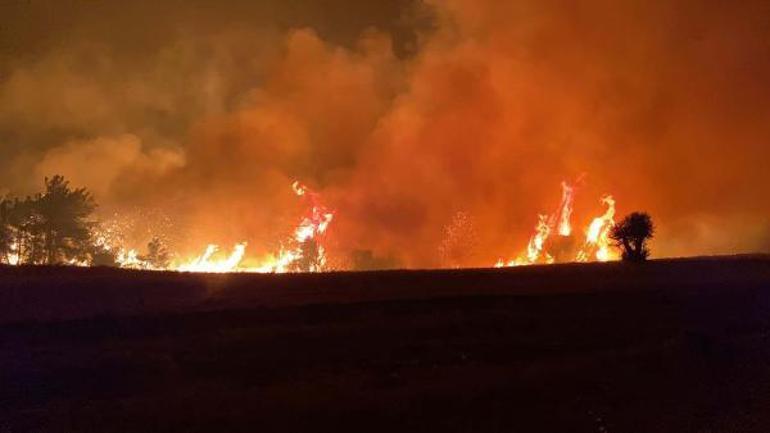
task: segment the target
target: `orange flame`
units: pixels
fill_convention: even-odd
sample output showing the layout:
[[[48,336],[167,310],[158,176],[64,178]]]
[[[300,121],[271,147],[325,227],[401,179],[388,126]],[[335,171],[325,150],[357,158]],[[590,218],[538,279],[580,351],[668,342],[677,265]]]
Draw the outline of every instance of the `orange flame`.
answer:
[[[566,237],[570,236],[572,232],[572,228],[570,220],[572,214],[574,195],[574,187],[566,182],[562,182],[562,198],[558,209],[550,215],[539,215],[535,231],[529,241],[525,252],[519,255],[516,259],[508,261],[499,260],[496,264],[495,267],[529,265],[539,263],[549,264],[554,263],[555,259],[546,249],[546,244],[551,234],[555,231],[562,237]]]
[[[571,237],[573,232],[571,224],[575,187],[562,181],[562,197],[558,210],[550,215],[539,215],[535,230],[528,243],[525,252],[521,254],[514,260],[505,261],[501,259],[495,265],[496,267],[530,265],[539,263],[550,264],[555,262],[555,258],[547,249],[549,238],[554,231],[563,237]],[[618,255],[611,243],[609,237],[610,231],[614,225],[615,205],[614,199],[609,195],[602,198],[602,202],[608,207],[603,215],[592,220],[586,231],[586,238],[582,247],[575,257],[575,261],[584,262],[591,260],[603,261],[616,260]]]
[[[559,211],[559,224],[558,233],[562,236],[571,236],[572,230],[570,219],[573,211],[572,206],[574,198],[574,187],[562,181],[562,199]]]
[[[618,256],[617,252],[612,246],[609,236],[611,230],[615,224],[614,218],[615,214],[615,201],[612,196],[607,195],[600,200],[607,206],[605,213],[601,216],[594,219],[589,226],[586,232],[586,238],[584,246],[578,254],[576,260],[580,262],[590,261],[592,253],[597,261],[602,261],[617,260]]]
[[[317,256],[304,271],[315,272],[324,271],[326,263],[325,248],[318,242],[329,226],[334,216],[334,212],[321,204],[319,195],[296,180],[292,185],[295,194],[308,200],[310,204],[310,211],[300,222],[294,231],[290,243],[294,247],[287,249],[281,249],[277,255],[270,255],[262,259],[260,265],[247,267],[240,266],[245,254],[246,242],[236,244],[231,254],[225,258],[218,260],[211,259],[217,251],[219,246],[212,244],[208,245],[205,252],[200,256],[180,265],[171,268],[183,272],[244,272],[267,273],[283,273],[298,270],[298,264],[304,257],[306,253],[302,245],[311,241],[316,242],[316,252]]]
[[[236,271],[244,255],[247,243],[243,242],[235,245],[231,254],[224,259],[220,260],[212,260],[212,256],[218,251],[218,246],[213,244],[208,245],[204,253],[200,256],[187,263],[181,265],[175,269],[181,272],[195,272],[218,273],[223,273]]]

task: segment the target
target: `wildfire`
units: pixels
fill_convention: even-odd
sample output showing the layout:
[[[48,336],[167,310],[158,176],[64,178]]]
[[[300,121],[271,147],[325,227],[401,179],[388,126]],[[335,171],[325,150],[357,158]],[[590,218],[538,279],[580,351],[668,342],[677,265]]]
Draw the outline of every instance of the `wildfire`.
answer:
[[[123,268],[139,269],[143,269],[150,270],[154,268],[143,260],[139,259],[139,254],[137,250],[133,249],[127,251],[122,249],[120,249],[115,260],[118,265]]]
[[[19,242],[14,242],[10,244],[9,252],[7,255],[7,263],[11,265],[17,265],[20,263],[20,259]]]
[[[220,260],[212,260],[212,256],[218,251],[218,246],[214,244],[209,244],[206,248],[205,252],[200,256],[187,263],[181,265],[174,270],[182,272],[200,272],[217,273],[232,272],[236,270],[244,256],[247,244],[245,242],[236,244],[231,254],[224,259]]]
[[[556,260],[553,253],[547,249],[555,244],[567,245],[570,243],[558,239],[569,239],[572,235],[571,215],[572,217],[575,187],[562,181],[562,198],[558,209],[550,215],[539,215],[537,224],[524,252],[514,259],[507,261],[501,259],[496,263],[495,267],[506,267],[539,264],[553,264]],[[585,231],[585,240],[582,246],[574,255],[574,261],[585,262],[593,260],[602,261],[616,260],[618,256],[609,238],[610,231],[615,224],[615,200],[608,195],[602,198],[602,203],[608,207],[602,216],[593,219]],[[554,233],[559,236],[555,239],[551,238]]]
[[[496,267],[529,265],[539,263],[549,264],[554,263],[555,257],[546,250],[547,242],[552,233],[556,232],[561,237],[569,237],[572,233],[572,228],[570,220],[572,214],[574,195],[574,186],[570,185],[566,182],[562,182],[562,196],[560,204],[557,210],[553,213],[549,215],[544,214],[538,215],[538,221],[535,230],[528,243],[526,250],[515,259],[506,262],[501,259],[497,262]]]
[[[601,261],[617,260],[618,256],[617,251],[613,248],[609,237],[610,231],[615,224],[614,220],[615,212],[615,200],[609,195],[602,198],[602,202],[607,206],[606,212],[601,216],[594,219],[589,226],[586,235],[586,240],[584,246],[578,254],[576,260],[581,262],[590,261],[592,252],[596,260]]]
[[[68,259],[66,263],[75,266],[107,265],[130,269],[214,273],[243,272],[263,273],[318,272],[328,270],[325,244],[326,233],[335,216],[335,211],[323,205],[320,195],[298,181],[290,185],[294,193],[304,201],[306,210],[292,232],[287,236],[276,252],[257,259],[251,258],[245,261],[247,245],[245,241],[236,243],[231,250],[222,249],[215,243],[208,244],[200,254],[187,258],[182,258],[167,251],[165,238],[155,237],[147,245],[146,252],[125,248],[126,240],[131,234],[133,224],[118,218],[99,224],[97,233],[91,238],[93,248],[88,254]],[[561,182],[561,201],[553,213],[540,214],[525,248],[514,259],[497,261],[495,267],[518,266],[569,261],[581,262],[618,260],[619,253],[609,236],[615,224],[615,199],[607,194],[600,201],[605,208],[603,214],[591,220],[582,233],[578,234],[572,223],[576,186],[567,182]],[[476,238],[472,219],[463,212],[459,212],[445,229],[447,237],[438,250],[447,266],[459,267],[466,263]],[[7,247],[0,261],[10,265],[20,264],[25,253],[25,243],[17,241]],[[578,241],[577,236],[585,236]]]
[[[209,244],[203,254],[191,260],[170,269],[182,272],[209,272],[214,273],[237,272],[272,273],[281,273],[298,271],[309,272],[315,272],[324,271],[326,264],[326,253],[321,241],[322,236],[326,231],[334,216],[334,212],[322,204],[319,195],[299,182],[293,182],[292,188],[297,196],[305,197],[310,204],[308,214],[300,221],[288,243],[291,248],[283,248],[275,255],[271,255],[263,259],[258,266],[240,266],[244,257],[247,244],[243,242],[235,245],[232,252],[229,256],[217,260],[213,259],[219,248],[216,244]]]

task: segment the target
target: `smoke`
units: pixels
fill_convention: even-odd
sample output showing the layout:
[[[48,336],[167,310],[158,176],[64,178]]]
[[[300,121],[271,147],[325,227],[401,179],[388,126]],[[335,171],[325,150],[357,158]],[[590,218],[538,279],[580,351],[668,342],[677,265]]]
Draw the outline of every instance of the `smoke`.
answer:
[[[217,18],[194,17],[202,31],[157,31],[160,44],[143,57],[114,41],[97,44],[75,40],[12,63],[0,84],[0,152],[5,156],[0,184],[12,191],[30,191],[43,176],[58,172],[93,190],[106,210],[137,205],[165,209],[187,235],[180,248],[192,251],[207,243],[249,242],[248,255],[273,251],[295,222],[301,206],[289,187],[296,178],[312,186],[337,213],[328,233],[333,247],[329,255],[349,256],[355,251],[372,251],[375,257],[397,257],[403,266],[441,266],[439,250],[451,219],[460,212],[473,220],[475,252],[465,265],[487,265],[518,252],[535,225],[537,213],[551,212],[558,203],[560,182],[587,175],[577,193],[574,216],[577,229],[602,212],[601,194],[613,193],[621,214],[640,209],[651,213],[658,229],[652,252],[657,256],[743,252],[766,248],[770,206],[767,201],[770,124],[770,39],[766,20],[770,7],[760,1],[726,5],[719,2],[511,2],[455,0],[401,5],[386,24],[361,18],[380,9],[356,12],[364,25],[335,34],[330,23],[306,16],[285,28],[264,28],[241,22],[227,27]],[[170,20],[180,19],[176,11],[166,11]]]
[[[600,194],[610,192],[618,198],[620,212],[642,209],[651,212],[658,224],[657,254],[697,254],[701,252],[731,252],[756,247],[755,230],[745,226],[767,226],[767,202],[768,182],[757,161],[767,159],[769,130],[762,118],[768,113],[768,46],[760,4],[747,4],[727,10],[716,4],[596,4],[568,6],[559,2],[515,3],[457,1],[435,5],[441,13],[437,32],[426,41],[409,74],[409,91],[399,97],[372,135],[373,150],[365,154],[353,182],[338,191],[360,212],[353,215],[362,236],[409,255],[409,263],[430,263],[439,228],[459,207],[480,218],[486,248],[498,254],[507,245],[522,245],[537,212],[549,211],[558,201],[558,181],[588,173],[586,185],[579,192],[575,216],[597,215]],[[681,229],[704,218],[709,221],[711,236]],[[349,191],[359,186],[358,195]]]
[[[122,182],[134,185],[139,182],[155,182],[170,170],[184,165],[184,155],[178,150],[159,148],[144,151],[139,139],[131,134],[115,137],[104,137],[86,141],[73,141],[54,148],[45,153],[34,169],[34,175],[37,180],[54,173],[61,174],[75,185],[87,185],[96,197],[108,197],[120,191]]]

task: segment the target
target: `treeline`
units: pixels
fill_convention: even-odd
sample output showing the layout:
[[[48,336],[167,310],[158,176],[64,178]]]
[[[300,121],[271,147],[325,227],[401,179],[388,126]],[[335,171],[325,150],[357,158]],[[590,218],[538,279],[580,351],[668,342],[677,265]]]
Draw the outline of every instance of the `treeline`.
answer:
[[[84,188],[73,189],[61,175],[45,178],[45,188],[43,192],[22,199],[8,197],[0,199],[0,261],[12,264],[59,264],[92,262],[99,254],[92,241],[93,230],[96,224],[91,218],[97,206],[91,193]]]
[[[117,266],[119,252],[98,241],[99,222],[93,217],[97,206],[92,194],[85,188],[73,188],[63,176],[57,175],[44,180],[44,191],[26,198],[10,197],[0,198],[0,264],[77,265]],[[146,254],[125,257],[121,266],[147,269],[165,269],[169,264],[171,257],[166,245],[156,236],[147,245]]]
[[[117,264],[116,251],[95,241],[98,223],[93,217],[97,205],[91,193],[85,188],[72,188],[64,177],[58,175],[45,179],[43,192],[24,198],[0,197],[0,264],[30,264],[47,265],[68,264],[113,266]],[[654,227],[648,213],[634,212],[613,227],[610,237],[623,252],[623,259],[629,261],[644,261],[649,255],[648,241],[653,237]],[[171,256],[163,242],[156,237],[149,242],[146,254],[131,257],[123,262],[122,266],[149,269],[165,269],[169,264]],[[313,271],[321,268],[322,262],[319,247],[313,238],[301,245],[301,258],[294,263],[295,271]],[[370,251],[353,252],[353,268],[358,269],[379,269],[396,265],[388,260],[374,257]]]

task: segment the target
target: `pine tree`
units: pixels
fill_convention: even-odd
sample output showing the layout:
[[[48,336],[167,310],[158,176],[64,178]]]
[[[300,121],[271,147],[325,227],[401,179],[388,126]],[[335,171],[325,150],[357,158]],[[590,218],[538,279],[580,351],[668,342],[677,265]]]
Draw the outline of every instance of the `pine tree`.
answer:
[[[61,176],[57,175],[45,180],[45,192],[36,197],[33,203],[35,217],[31,228],[35,238],[39,237],[42,241],[43,252],[42,263],[49,264],[63,263],[72,260],[87,260],[91,251],[91,230],[94,225],[89,219],[96,207],[93,197],[85,188],[71,189],[68,182]]]

